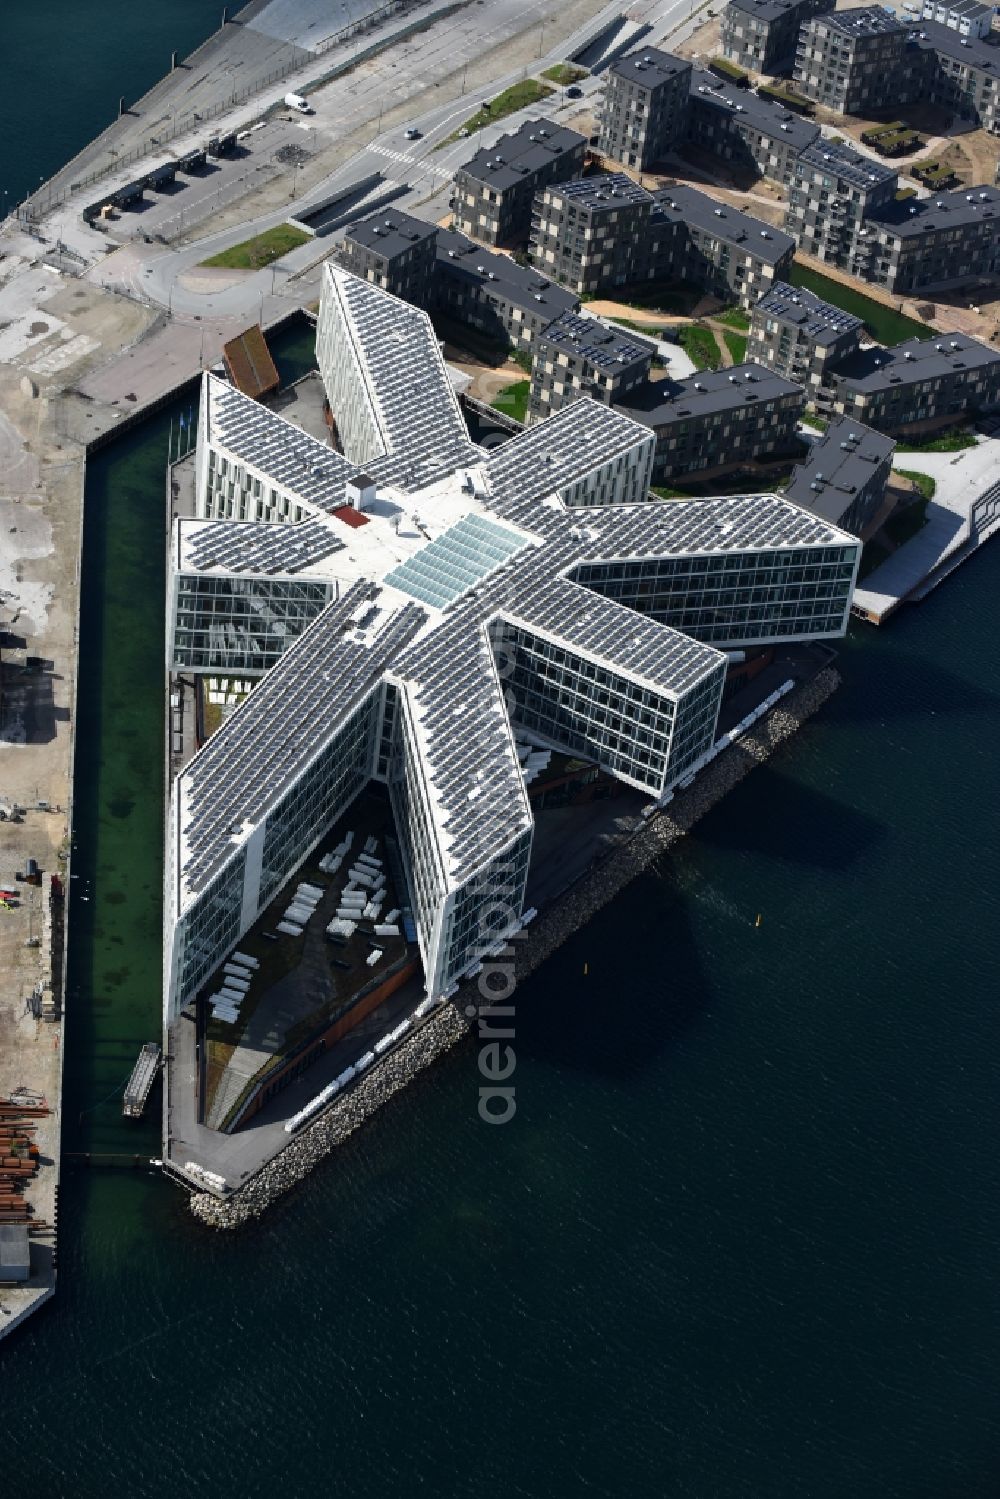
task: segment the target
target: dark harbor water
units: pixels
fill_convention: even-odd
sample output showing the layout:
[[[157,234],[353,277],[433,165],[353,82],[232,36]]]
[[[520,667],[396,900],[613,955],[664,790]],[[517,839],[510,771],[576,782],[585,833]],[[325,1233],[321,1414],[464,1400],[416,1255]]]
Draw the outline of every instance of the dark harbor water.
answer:
[[[10,209],[117,118],[121,95],[129,107],[168,71],[174,49],[182,59],[211,34],[221,21],[223,0],[4,0],[0,8],[0,72],[3,82],[0,116],[3,123],[3,162],[0,188]],[[239,7],[230,3],[231,15]]]
[[[1000,1492],[1000,1098],[996,962],[1000,805],[994,787],[1000,703],[994,641],[1000,545],[992,545],[931,599],[879,631],[856,629],[841,652],[845,685],[807,729],[700,824],[696,834],[564,948],[516,996],[517,1118],[501,1129],[480,1122],[475,1047],[454,1053],[383,1113],[261,1225],[233,1239],[198,1229],[174,1189],[139,1170],[64,1168],[58,1299],[0,1349],[6,1436],[0,1491],[69,1499],[420,1494],[446,1499],[493,1493],[528,1499],[995,1499]],[[71,1011],[67,1033],[66,1151],[154,1153],[156,1125],[125,1126],[119,1092],[140,1043],[158,1030],[163,476],[170,412],[95,458],[88,481]],[[295,334],[283,346],[287,375],[309,356]]]

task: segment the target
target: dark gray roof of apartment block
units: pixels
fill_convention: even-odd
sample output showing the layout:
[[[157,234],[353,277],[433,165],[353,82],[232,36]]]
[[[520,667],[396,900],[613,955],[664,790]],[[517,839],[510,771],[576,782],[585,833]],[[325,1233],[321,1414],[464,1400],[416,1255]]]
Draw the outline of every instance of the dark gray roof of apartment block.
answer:
[[[1000,352],[965,334],[943,333],[930,340],[913,338],[891,348],[875,347],[857,352],[836,369],[835,376],[856,389],[866,392],[884,390],[900,384],[911,384],[952,375],[958,372],[1000,366]]]
[[[909,35],[921,47],[952,58],[968,66],[978,68],[1000,79],[1000,48],[985,39],[961,36],[959,32],[938,22],[927,20],[916,21]]]
[[[700,371],[694,376],[678,381],[669,380],[649,382],[642,392],[619,405],[624,414],[645,425],[655,426],[682,419],[697,418],[743,406],[803,393],[803,387],[751,361],[730,369]]]
[[[527,122],[515,132],[502,136],[492,147],[479,149],[468,162],[457,169],[456,176],[466,176],[501,191],[518,185],[528,176],[549,167],[553,161],[585,146],[585,137],[546,118],[538,118]]]
[[[902,33],[906,28],[890,11],[880,5],[830,12],[814,19],[825,24],[849,38],[897,33]]]
[[[609,68],[609,73],[650,89],[689,70],[692,64],[688,61],[654,47],[642,47],[616,60]]]
[[[846,332],[863,328],[863,320],[830,303],[826,302],[804,287],[795,287],[782,282],[775,284],[758,302],[750,314],[756,323],[768,316],[798,326],[817,344],[833,343]]]
[[[795,241],[790,235],[728,204],[720,202],[690,186],[676,186],[659,190],[653,195],[657,209],[669,218],[710,231],[721,239],[741,246],[766,263],[776,264],[795,249]]]
[[[419,242],[433,238],[437,232],[437,226],[390,207],[388,207],[349,225],[345,233],[345,240],[353,241],[367,249],[373,250],[390,260],[411,249]]]
[[[802,10],[804,0],[729,0],[729,6],[744,11],[758,19],[769,23],[781,18],[791,12]]]
[[[869,190],[876,185],[898,180],[898,174],[893,168],[866,157],[849,147],[824,139],[809,146],[800,154],[800,162],[813,168],[838,177],[851,186]]]
[[[922,235],[939,230],[947,230],[990,222],[996,233],[1000,236],[1000,189],[981,184],[949,192],[939,192],[928,198],[897,201],[878,209],[869,216],[872,223],[885,226],[899,237]]]
[[[623,332],[600,319],[573,313],[565,313],[539,334],[539,345],[554,346],[585,359],[594,367],[603,371],[623,370],[637,364],[647,363],[656,352],[656,342]]]
[[[600,173],[588,178],[547,185],[546,191],[564,198],[575,206],[598,212],[611,211],[625,204],[653,203],[652,195],[626,175],[622,173]]]
[[[837,526],[856,495],[871,478],[874,470],[893,456],[895,444],[892,439],[850,418],[839,418],[831,421],[825,433],[815,439],[805,460],[796,466],[785,492],[786,497]]]
[[[437,235],[437,264],[439,273],[460,278],[464,281],[491,285],[509,302],[553,319],[579,307],[579,298],[566,289],[551,281],[534,268],[520,265],[510,257],[493,253],[455,231],[440,229]]]
[[[695,68],[692,73],[690,88],[691,102],[715,109],[722,114],[731,114],[800,152],[818,139],[821,130],[817,124],[759,95],[752,90],[738,88],[725,82],[704,68]]]

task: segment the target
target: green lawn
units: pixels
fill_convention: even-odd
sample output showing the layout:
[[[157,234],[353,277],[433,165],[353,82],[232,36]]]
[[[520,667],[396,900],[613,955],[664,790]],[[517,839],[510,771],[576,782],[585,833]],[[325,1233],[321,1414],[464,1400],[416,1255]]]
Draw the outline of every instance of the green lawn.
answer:
[[[932,477],[921,472],[898,469],[893,471],[901,477],[911,481],[923,497],[929,500],[933,497],[936,491],[936,480]]]
[[[232,247],[202,262],[203,266],[253,270],[258,270],[271,264],[293,249],[309,240],[311,236],[304,231],[286,223]]]
[[[700,288],[691,283],[680,281],[655,281],[627,288],[617,300],[628,303],[637,308],[688,317],[704,294]]]
[[[935,330],[926,324],[894,311],[855,290],[795,262],[790,273],[791,285],[804,287],[832,304],[861,317],[873,338],[886,345],[893,345],[911,337],[930,338],[935,336]]]
[[[743,364],[746,360],[746,354],[748,342],[747,336],[726,330],[723,334],[724,340],[731,354],[735,365]]]
[[[530,381],[526,380],[512,383],[503,390],[492,402],[493,407],[504,414],[510,416],[523,423],[525,419],[530,393]]]
[[[481,109],[465,121],[464,125],[436,145],[435,151],[457,140],[463,128],[471,135],[487,124],[495,122],[519,110],[536,104],[553,93],[554,88],[535,79],[524,79],[513,85],[494,98],[486,109]]]
[[[668,500],[680,498],[687,499],[691,497],[686,491],[665,486],[653,486],[650,492],[655,495],[664,500]]]
[[[975,445],[976,441],[974,434],[963,428],[958,428],[924,439],[909,437],[901,437],[897,442],[897,451],[930,452],[948,452],[959,451]]]
[[[713,315],[713,320],[742,332],[748,332],[751,325],[750,315],[741,308],[734,306],[725,309],[721,312]]]
[[[703,325],[692,324],[680,330],[678,341],[698,370],[720,368],[722,361],[722,357],[712,331]]]
[[[547,69],[543,70],[541,77],[561,86],[567,86],[578,82],[588,76],[588,70],[569,63],[558,63]]]
[[[636,333],[659,340],[665,337],[664,331],[654,326],[644,325],[633,320],[620,317],[609,317],[608,321],[627,328]]]

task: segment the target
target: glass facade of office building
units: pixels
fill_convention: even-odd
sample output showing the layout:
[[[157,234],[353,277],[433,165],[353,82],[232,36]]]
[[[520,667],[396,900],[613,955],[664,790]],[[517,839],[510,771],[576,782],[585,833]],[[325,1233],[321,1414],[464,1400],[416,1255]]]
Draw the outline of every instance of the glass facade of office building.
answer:
[[[432,949],[435,923],[447,890],[447,882],[437,846],[427,794],[405,694],[399,691],[396,695],[396,727],[389,781],[390,800],[403,854],[408,884],[422,952],[429,993],[434,979],[435,954]]]
[[[575,581],[708,644],[725,647],[802,635],[811,637],[843,634],[859,545],[845,545],[712,555],[657,558],[579,565],[571,575]]]
[[[264,840],[257,910],[262,910],[291,872],[367,784],[371,774],[380,695],[376,690],[358,707],[268,815]]]
[[[209,446],[207,457],[207,474],[204,497],[199,496],[198,517],[215,519],[299,522],[303,516],[301,505],[285,491],[230,457],[225,456]]]
[[[232,949],[239,937],[246,866],[246,847],[240,849],[218,874],[178,924],[175,934],[173,1014],[190,1000],[219,963],[223,955]]]
[[[173,670],[262,672],[268,669],[332,599],[331,585],[297,580],[181,573],[177,579],[171,666]]]
[[[457,893],[446,911],[441,945],[444,953],[442,983],[445,987],[474,962],[484,958],[489,948],[515,925],[522,911],[531,849],[532,833],[528,828],[511,847],[495,857],[484,869],[476,873]]]
[[[674,781],[714,743],[716,725],[726,674],[726,661],[720,660],[718,668],[679,699],[675,716],[675,727],[670,749],[668,781]]]
[[[504,623],[502,641],[508,662],[513,651],[514,668],[505,675],[505,688],[515,722],[529,732],[533,730],[564,749],[593,760],[613,774],[658,795],[668,779],[668,759],[675,718],[675,704],[670,699],[590,659],[519,626]]]

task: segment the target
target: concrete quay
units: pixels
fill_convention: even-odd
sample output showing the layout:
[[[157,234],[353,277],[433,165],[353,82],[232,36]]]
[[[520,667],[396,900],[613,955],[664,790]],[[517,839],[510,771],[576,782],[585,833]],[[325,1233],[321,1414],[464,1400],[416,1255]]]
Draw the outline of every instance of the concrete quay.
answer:
[[[1000,438],[983,436],[972,446],[955,453],[896,451],[895,468],[927,474],[936,481],[935,495],[928,503],[926,525],[873,570],[855,590],[852,613],[872,624],[882,625],[906,600],[919,601],[1000,528],[1000,491],[996,490],[1000,472]]]
[[[689,789],[677,793],[667,809],[651,817],[584,874],[543,912],[529,929],[529,940],[513,950],[514,982],[524,981],[561,945],[693,826],[756,766],[765,762],[835,692],[841,677],[830,664],[791,693],[747,733],[703,769]],[[472,980],[422,1021],[390,1052],[238,1190],[223,1199],[208,1192],[196,1192],[190,1199],[191,1212],[210,1228],[233,1230],[260,1216],[434,1060],[473,1032],[483,1000]]]

